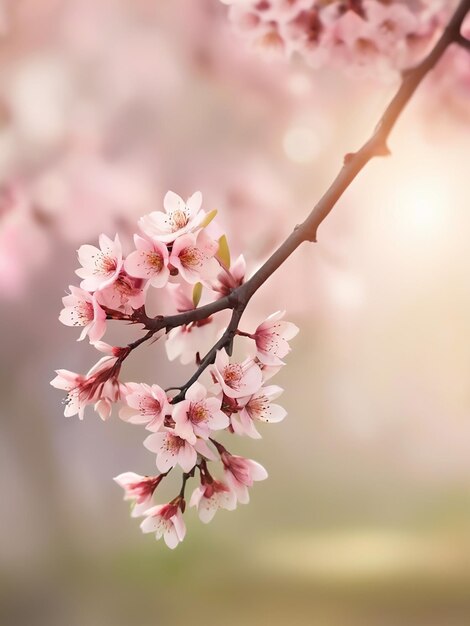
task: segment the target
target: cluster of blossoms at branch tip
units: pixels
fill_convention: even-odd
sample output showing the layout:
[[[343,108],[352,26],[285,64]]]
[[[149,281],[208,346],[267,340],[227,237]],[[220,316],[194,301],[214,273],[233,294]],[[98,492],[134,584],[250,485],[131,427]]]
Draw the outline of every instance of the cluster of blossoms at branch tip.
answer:
[[[441,0],[220,0],[229,6],[229,16],[237,32],[265,54],[277,57],[299,55],[315,68],[329,64],[343,68],[352,74],[382,75],[411,66],[422,57],[451,7],[452,3]]]
[[[284,365],[284,358],[290,350],[289,342],[298,332],[296,325],[283,320],[283,312],[273,313],[252,332],[224,326],[223,310],[231,306],[216,308],[205,317],[200,312],[228,296],[245,283],[245,262],[242,255],[232,263],[226,236],[222,234],[214,219],[216,211],[206,213],[202,208],[202,196],[198,191],[185,202],[173,192],[167,192],[164,201],[164,211],[156,211],[139,219],[140,235],[134,235],[134,249],[125,256],[119,237],[99,236],[99,247],[84,245],[78,249],[80,286],[70,286],[70,294],[64,297],[59,320],[66,325],[80,327],[79,341],[88,336],[90,344],[104,355],[85,376],[61,369],[50,384],[66,392],[65,416],[78,415],[82,420],[86,406],[91,405],[104,421],[109,418],[114,404],[120,402],[119,417],[126,422],[143,426],[149,432],[143,446],[156,455],[157,476],[144,476],[131,472],[122,473],[114,479],[125,490],[125,499],[133,501],[132,517],[143,517],[142,532],[155,532],[157,539],[163,536],[168,547],[173,548],[185,537],[184,513],[186,482],[196,476],[200,479],[189,500],[203,522],[209,522],[219,508],[234,510],[237,504],[249,502],[249,487],[268,476],[266,470],[257,462],[231,453],[214,437],[222,432],[260,439],[259,424],[282,421],[287,412],[275,402],[283,390],[267,381]],[[161,385],[120,381],[122,363],[139,345],[155,337],[164,338],[168,359],[195,364],[196,372],[185,385],[164,390]],[[140,338],[124,347],[111,346],[102,339],[111,320],[143,325],[146,332]],[[165,477],[177,466],[182,470],[182,486],[175,498],[166,504],[152,505],[154,492]],[[147,298],[152,291],[163,308],[172,310],[170,315],[149,317],[146,310]],[[235,337],[246,346],[245,358],[234,361],[230,356]]]

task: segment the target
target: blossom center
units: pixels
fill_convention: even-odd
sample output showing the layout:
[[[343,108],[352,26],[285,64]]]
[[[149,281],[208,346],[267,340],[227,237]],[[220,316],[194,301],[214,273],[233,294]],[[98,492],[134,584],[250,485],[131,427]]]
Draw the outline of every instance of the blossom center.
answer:
[[[252,416],[258,417],[262,415],[267,409],[269,405],[269,401],[267,397],[263,395],[261,395],[251,399],[246,406],[248,413]]]
[[[230,387],[235,389],[239,387],[241,379],[243,374],[241,366],[238,364],[230,364],[224,368],[223,377],[226,384]]]
[[[139,405],[139,410],[141,414],[149,416],[158,415],[161,411],[161,403],[156,399],[152,397],[145,397],[140,400]]]
[[[156,272],[160,272],[163,266],[163,259],[161,255],[159,253],[155,252],[149,252],[147,256],[147,262],[150,267]]]
[[[187,225],[189,220],[188,216],[185,211],[179,209],[174,211],[171,215],[170,221],[172,228],[173,232],[174,232],[183,228]]]
[[[93,303],[83,300],[78,302],[74,308],[72,313],[74,326],[85,326],[94,319],[94,314]]]
[[[122,273],[118,277],[113,286],[116,291],[120,294],[122,298],[128,298],[133,295],[138,291],[134,286],[129,277]]]
[[[138,482],[129,484],[128,488],[130,493],[135,497],[139,499],[144,500],[152,495],[156,487],[157,480],[152,477],[148,477]]]
[[[177,453],[181,448],[185,446],[185,440],[175,435],[169,434],[166,440],[165,445],[166,449],[171,453]]]
[[[103,253],[101,253],[96,256],[95,261],[95,267],[94,274],[109,275],[113,274],[116,270],[117,266],[117,262],[116,259],[110,256]]]
[[[387,34],[393,34],[396,30],[396,24],[390,19],[386,19],[382,23],[381,22],[380,29]]]
[[[358,52],[366,54],[372,54],[377,53],[377,48],[374,42],[364,37],[359,37],[356,41],[355,45]]]
[[[200,265],[202,260],[202,256],[200,251],[197,247],[193,246],[189,246],[181,252],[179,257],[181,262],[184,267],[192,268],[196,268]]]
[[[203,402],[198,402],[196,403],[191,403],[188,415],[191,422],[197,424],[204,421],[208,420],[208,410]]]

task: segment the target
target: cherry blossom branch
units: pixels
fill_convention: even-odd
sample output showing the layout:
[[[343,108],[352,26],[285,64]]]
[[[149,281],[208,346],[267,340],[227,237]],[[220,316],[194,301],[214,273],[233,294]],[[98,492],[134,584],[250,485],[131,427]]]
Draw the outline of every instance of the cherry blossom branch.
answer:
[[[140,525],[144,533],[154,533],[157,539],[163,536],[167,546],[174,549],[187,533],[184,521],[187,482],[199,470],[199,481],[188,500],[190,506],[196,507],[201,521],[208,523],[219,508],[230,510],[249,501],[248,487],[268,477],[265,468],[255,461],[230,452],[211,435],[220,431],[259,439],[256,423],[277,423],[286,417],[286,410],[274,402],[283,391],[278,385],[265,384],[281,366],[290,349],[289,342],[299,331],[295,325],[282,319],[283,313],[277,311],[259,325],[253,334],[238,329],[240,321],[251,298],[264,283],[304,241],[317,242],[317,229],[371,158],[389,155],[388,139],[399,117],[421,82],[452,43],[470,48],[460,31],[470,7],[470,0],[460,0],[454,15],[428,56],[414,68],[403,73],[400,86],[370,137],[358,151],[346,155],[340,172],[305,220],[299,224],[258,270],[245,282],[245,262],[242,254],[232,265],[226,235],[214,239],[218,229],[206,229],[217,213],[202,211],[202,193],[195,192],[186,202],[169,190],[163,201],[164,212],[156,211],[139,219],[139,227],[145,236],[134,235],[135,250],[124,257],[118,234],[113,240],[103,233],[99,238],[99,248],[85,244],[78,249],[80,287],[70,286],[70,293],[62,299],[64,307],[58,318],[67,326],[82,326],[80,340],[87,336],[96,349],[106,354],[84,376],[61,368],[50,384],[67,392],[64,415],[83,418],[86,406],[91,405],[104,421],[110,417],[114,402],[123,401],[119,417],[130,423],[144,425],[152,432],[143,441],[144,448],[156,454],[157,476],[143,476],[129,471],[114,478],[125,491],[125,499],[134,501],[132,517],[145,517]],[[119,378],[122,363],[133,351],[146,342],[151,343],[173,329],[165,346],[170,360],[180,356],[182,364],[195,360],[195,371],[185,384],[164,390],[157,384],[121,382]],[[362,12],[362,0],[350,0],[344,19],[355,38],[368,17],[380,27],[376,35],[381,38],[386,18],[395,3],[370,2],[371,15]],[[144,326],[140,337],[122,347],[110,345],[101,340],[107,329],[106,319]],[[149,317],[145,308],[147,287],[164,288],[176,307],[176,315]],[[180,491],[169,503],[151,506],[155,491],[166,476],[177,465],[183,470]],[[256,357],[249,356],[240,363],[232,363],[230,359],[236,334],[250,338],[256,345]],[[214,321],[212,316],[224,310],[231,310],[230,322],[216,342],[218,324],[214,323],[202,331],[197,330]],[[210,287],[217,300],[198,308],[204,284]],[[220,479],[211,476],[207,464],[210,460],[222,465],[223,475]],[[214,344],[202,358],[199,352],[202,339],[212,335]],[[214,361],[216,365],[209,370],[214,385],[202,385],[198,380]],[[408,31],[407,27],[396,31],[397,39]],[[417,24],[410,12],[408,23]]]
[[[147,333],[144,337],[128,346],[129,350],[124,358],[135,348],[161,330],[168,332],[172,329],[192,322],[201,321],[222,310],[232,309],[233,313],[229,325],[223,335],[204,357],[193,375],[184,386],[174,388],[180,390],[173,400],[174,404],[183,399],[187,390],[214,360],[217,352],[224,347],[230,355],[239,322],[248,303],[253,295],[302,243],[307,241],[316,242],[318,228],[357,176],[372,158],[391,155],[387,141],[398,119],[424,78],[435,66],[450,45],[456,43],[470,49],[470,42],[461,35],[461,26],[470,9],[470,0],[461,0],[443,33],[427,57],[416,66],[403,72],[400,87],[383,114],[372,135],[357,152],[349,153],[345,156],[342,169],[303,223],[296,226],[293,231],[265,262],[251,278],[227,295],[206,305],[174,315],[151,318],[147,316],[144,310],[139,310],[134,318],[134,323],[143,323]]]

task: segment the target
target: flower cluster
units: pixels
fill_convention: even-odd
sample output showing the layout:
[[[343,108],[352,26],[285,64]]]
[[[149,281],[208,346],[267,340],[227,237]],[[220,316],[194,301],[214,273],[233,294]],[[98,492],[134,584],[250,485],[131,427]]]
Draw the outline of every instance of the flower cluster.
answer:
[[[449,4],[438,0],[227,0],[220,0],[230,6],[229,15],[236,31],[265,53],[290,57],[297,53],[315,67],[330,64],[347,68],[349,72],[377,74],[377,70],[400,70],[416,62],[430,42],[437,28],[442,22],[442,14]]]
[[[470,110],[468,106],[468,102],[470,95],[470,65],[468,56],[469,50],[461,46],[453,46],[448,49],[430,77],[430,84],[437,96],[433,102],[434,106],[441,108],[445,106],[456,115],[461,116],[464,120],[468,120]],[[470,13],[462,23],[461,33],[464,39],[470,41]]]
[[[214,437],[222,432],[260,439],[259,424],[282,421],[287,411],[274,402],[282,392],[281,387],[267,383],[284,364],[284,358],[290,350],[289,341],[299,332],[295,325],[282,319],[283,313],[277,312],[270,316],[251,333],[236,328],[225,344],[226,329],[219,328],[216,318],[222,307],[201,319],[199,302],[216,303],[244,284],[246,266],[242,255],[232,264],[226,237],[219,232],[213,221],[216,213],[202,211],[202,196],[198,191],[185,202],[173,192],[168,192],[164,200],[164,211],[156,211],[139,219],[140,235],[134,235],[135,249],[125,256],[119,237],[99,236],[99,247],[84,245],[78,249],[80,286],[71,286],[59,318],[62,324],[81,327],[80,340],[88,337],[90,344],[106,355],[85,375],[59,369],[51,385],[66,392],[65,416],[77,415],[82,419],[87,405],[92,405],[103,420],[110,418],[114,403],[121,402],[119,417],[129,423],[144,426],[149,433],[143,444],[154,455],[159,475],[143,476],[128,471],[114,478],[125,491],[125,498],[133,502],[132,516],[144,516],[142,532],[154,532],[157,538],[163,537],[169,547],[174,548],[185,536],[184,512],[186,482],[198,474],[199,484],[193,492],[188,504],[197,508],[200,519],[208,523],[220,507],[229,510],[249,500],[248,488],[267,477],[267,471],[257,462],[231,453]],[[155,337],[157,330],[166,330],[166,350],[170,360],[178,358],[184,363],[194,362],[197,370],[185,386],[164,390],[160,385],[120,381],[122,363],[142,342]],[[114,347],[102,341],[110,320],[144,325],[147,333],[126,347]],[[182,470],[182,487],[177,496],[168,503],[152,506],[153,494],[162,480],[177,466]],[[159,289],[161,302],[172,307],[172,315],[150,318],[146,311],[146,299],[151,289]],[[247,351],[244,360],[232,360],[227,353],[235,335],[246,343]],[[209,470],[209,463],[219,461],[219,475]],[[206,356],[200,357],[203,344],[210,344]]]

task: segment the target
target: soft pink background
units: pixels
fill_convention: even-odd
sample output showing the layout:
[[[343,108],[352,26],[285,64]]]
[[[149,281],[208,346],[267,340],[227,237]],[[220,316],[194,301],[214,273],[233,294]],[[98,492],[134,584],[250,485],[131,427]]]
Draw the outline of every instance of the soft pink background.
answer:
[[[91,411],[83,421],[63,418],[60,393],[48,386],[56,367],[86,372],[96,358],[91,349],[57,321],[63,293],[74,279],[77,246],[120,231],[129,245],[137,216],[159,208],[168,188],[186,196],[200,188],[207,209],[217,208],[235,254],[245,253],[252,271],[307,213],[338,171],[344,154],[357,148],[368,135],[397,85],[359,82],[327,69],[318,74],[300,65],[267,64],[246,50],[232,34],[217,0],[112,1],[19,0],[6,4],[4,32],[0,41],[0,176],[4,189],[0,210],[1,414],[0,462],[1,522],[0,600],[2,624],[58,626],[219,624],[464,626],[470,622],[470,498],[470,214],[468,208],[469,87],[460,57],[460,82],[452,81],[453,59],[444,59],[440,79],[429,77],[401,119],[390,141],[393,156],[369,164],[319,231],[319,243],[299,250],[259,292],[245,318],[248,328],[279,307],[302,329],[278,381],[286,390],[282,400],[290,415],[282,424],[263,428],[263,441],[239,440],[237,450],[265,464],[271,478],[253,488],[251,504],[232,513],[223,512],[206,528],[189,512],[187,540],[173,553],[140,532],[111,477],[125,470],[153,473],[153,456],[142,447],[143,431],[114,419],[104,424]],[[190,370],[168,367],[160,345],[136,352],[126,367],[125,378],[168,385],[183,381]]]

